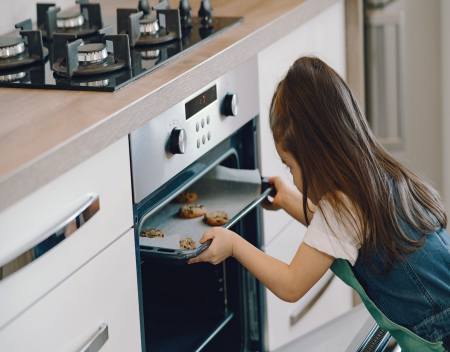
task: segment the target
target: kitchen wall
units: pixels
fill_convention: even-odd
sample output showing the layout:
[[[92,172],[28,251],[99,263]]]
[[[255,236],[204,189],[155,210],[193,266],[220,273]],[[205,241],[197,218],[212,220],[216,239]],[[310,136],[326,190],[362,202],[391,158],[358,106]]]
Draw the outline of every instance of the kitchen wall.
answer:
[[[440,11],[441,19],[441,82],[442,114],[442,157],[443,179],[443,192],[444,202],[448,210],[450,210],[450,129],[450,57],[450,1],[446,0],[441,0],[441,7]]]
[[[398,0],[391,5],[387,7],[385,11],[394,10],[402,10],[404,15],[403,50],[404,79],[405,137],[404,147],[400,150],[394,150],[390,152],[400,160],[404,162],[414,171],[425,176],[440,193],[444,188],[442,159],[443,161],[443,144],[441,112],[442,108],[441,87],[441,39],[440,31],[441,15],[441,0]],[[450,1],[442,0],[442,4],[448,7]],[[450,191],[447,198],[450,202]],[[445,17],[442,13],[443,23]]]
[[[36,3],[39,1],[33,0],[0,0],[0,35],[8,33],[15,29],[14,25],[27,19],[31,18],[32,22],[36,22]],[[57,3],[57,6],[61,7],[62,10],[75,5],[75,0],[68,0],[46,1],[44,0],[39,2]]]

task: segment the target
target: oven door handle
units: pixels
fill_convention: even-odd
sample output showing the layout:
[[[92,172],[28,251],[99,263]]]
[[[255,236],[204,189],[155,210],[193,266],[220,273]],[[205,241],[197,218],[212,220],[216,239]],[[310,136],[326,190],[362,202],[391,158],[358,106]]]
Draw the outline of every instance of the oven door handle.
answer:
[[[248,205],[223,226],[222,227],[226,229],[229,229],[237,223],[252,210],[258,205],[268,196],[272,193],[275,189],[273,185],[269,183],[267,178],[262,178],[262,190],[261,195]],[[199,247],[197,252],[197,256],[207,249],[212,243],[212,238]]]

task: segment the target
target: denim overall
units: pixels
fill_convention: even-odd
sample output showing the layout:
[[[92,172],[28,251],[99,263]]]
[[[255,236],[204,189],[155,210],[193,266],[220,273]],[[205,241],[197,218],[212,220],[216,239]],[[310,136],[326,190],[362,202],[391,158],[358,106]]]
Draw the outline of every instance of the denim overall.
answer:
[[[404,352],[450,351],[450,238],[444,228],[427,236],[427,241],[424,247],[409,255],[405,255],[406,262],[397,261],[391,271],[386,275],[375,274],[363,265],[359,256],[353,268],[346,260],[336,259],[330,269],[343,281],[358,293],[366,307],[377,323],[383,330],[388,331],[397,341]],[[400,224],[409,236],[416,238],[420,235],[414,232],[404,222],[399,220]],[[374,255],[373,259],[375,266],[381,268],[382,261]]]

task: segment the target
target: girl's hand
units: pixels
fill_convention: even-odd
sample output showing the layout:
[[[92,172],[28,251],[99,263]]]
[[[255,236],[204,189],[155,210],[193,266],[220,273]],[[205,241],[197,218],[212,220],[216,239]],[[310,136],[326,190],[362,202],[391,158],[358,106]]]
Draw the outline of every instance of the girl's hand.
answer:
[[[267,197],[261,203],[262,207],[267,210],[276,210],[283,209],[294,218],[306,226],[307,224],[303,209],[303,196],[297,189],[292,187],[281,178],[278,177],[269,178],[268,182],[274,185],[276,190],[269,195],[274,198],[271,203]],[[316,206],[308,200],[308,216],[310,221],[312,220]]]
[[[270,197],[274,197],[272,202],[266,197],[261,203],[261,205],[264,209],[276,211],[280,209],[285,209],[286,203],[287,205],[293,193],[298,193],[298,191],[292,187],[287,184],[281,177],[272,177],[267,181],[275,186],[275,191],[271,192]]]
[[[200,262],[207,262],[211,263],[215,265],[220,263],[228,257],[233,255],[233,238],[236,234],[229,230],[225,229],[221,227],[217,227],[207,231],[200,240],[201,245],[210,239],[213,239],[211,245],[202,253],[198,256],[194,258],[189,259],[187,263],[190,264]]]

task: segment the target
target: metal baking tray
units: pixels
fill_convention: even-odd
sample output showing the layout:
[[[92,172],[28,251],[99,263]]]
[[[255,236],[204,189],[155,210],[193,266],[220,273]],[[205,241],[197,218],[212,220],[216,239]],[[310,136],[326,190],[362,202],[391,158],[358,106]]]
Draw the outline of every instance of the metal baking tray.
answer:
[[[238,222],[272,192],[273,186],[260,176],[259,170],[248,170],[232,169],[221,166],[217,166],[188,189],[198,193],[198,199],[194,202],[205,206],[208,211],[222,210],[228,213],[230,221],[221,227],[228,229]],[[202,217],[191,219],[182,219],[177,215],[179,209],[182,204],[171,202],[155,214],[143,218],[138,227],[139,233],[145,229],[157,228],[163,231],[168,236],[180,234],[180,238],[191,237],[196,243],[197,249],[184,251],[179,249],[158,247],[146,245],[140,236],[140,245],[141,255],[157,258],[177,264],[183,264],[189,259],[197,256],[209,247],[211,240],[203,244],[199,242],[204,233],[212,227],[204,222]]]

